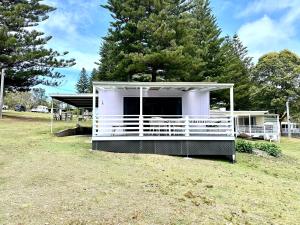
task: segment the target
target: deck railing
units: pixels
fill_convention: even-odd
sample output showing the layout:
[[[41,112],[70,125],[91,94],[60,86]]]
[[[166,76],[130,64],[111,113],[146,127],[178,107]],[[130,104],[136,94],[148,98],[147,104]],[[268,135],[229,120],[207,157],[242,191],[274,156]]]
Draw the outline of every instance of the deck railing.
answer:
[[[300,134],[300,128],[291,128],[291,133],[294,134]],[[281,132],[284,134],[288,134],[288,128],[282,128]]]
[[[276,134],[277,132],[277,128],[276,126],[268,125],[259,126],[255,125],[250,125],[252,126],[246,125],[238,125],[237,127],[237,131],[239,134],[243,133],[250,134],[248,133],[255,134]]]
[[[95,115],[93,130],[93,135],[98,137],[113,136],[187,136],[234,136],[233,121],[230,116],[201,116],[189,115],[185,116],[167,115],[145,115],[141,116],[137,115]]]

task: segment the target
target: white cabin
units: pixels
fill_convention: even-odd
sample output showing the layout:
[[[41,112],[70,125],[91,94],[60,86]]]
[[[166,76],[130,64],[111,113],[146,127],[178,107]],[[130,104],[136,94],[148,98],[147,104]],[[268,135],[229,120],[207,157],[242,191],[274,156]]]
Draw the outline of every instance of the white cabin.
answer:
[[[196,82],[191,83],[179,82],[94,82],[93,93],[93,133],[92,137],[93,145],[93,149],[120,152],[153,153],[175,155],[225,155],[229,156],[234,160],[235,155],[234,148],[234,142],[235,138],[234,134],[233,105],[233,84],[208,83]],[[229,115],[212,115],[210,112],[210,91],[228,89],[231,106]]]
[[[234,111],[234,115],[235,135],[238,136],[248,136],[252,138],[262,138],[260,139],[279,141],[280,139],[280,130],[279,115],[275,114],[271,114],[267,111]],[[222,114],[230,115],[230,112],[226,111],[218,110],[212,110],[211,113],[217,115],[221,113]]]

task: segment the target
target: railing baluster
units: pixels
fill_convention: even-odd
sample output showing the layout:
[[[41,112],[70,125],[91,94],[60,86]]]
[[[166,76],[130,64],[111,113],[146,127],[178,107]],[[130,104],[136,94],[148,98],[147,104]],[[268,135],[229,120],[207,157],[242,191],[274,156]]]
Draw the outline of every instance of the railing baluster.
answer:
[[[189,123],[189,116],[186,116],[185,119],[185,136],[190,136],[190,135],[189,128],[190,130]]]
[[[143,136],[144,135],[143,132],[144,129],[143,126],[144,123],[143,122],[144,119],[143,116],[139,116],[139,136]]]

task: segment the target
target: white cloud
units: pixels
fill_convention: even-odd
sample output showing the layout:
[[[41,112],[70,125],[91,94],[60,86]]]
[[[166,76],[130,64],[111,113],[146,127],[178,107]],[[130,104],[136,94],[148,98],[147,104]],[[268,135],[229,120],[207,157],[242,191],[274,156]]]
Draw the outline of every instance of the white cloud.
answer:
[[[73,66],[73,69],[81,70],[83,67],[88,71],[90,72],[91,71],[96,67],[95,62],[97,62],[99,59],[99,55],[95,54],[83,53],[84,52],[75,51],[71,51],[68,56],[76,59],[76,64],[77,65]]]
[[[253,1],[249,1],[251,2],[246,6],[246,8],[239,13],[239,16],[248,16],[253,14],[262,13],[271,13],[280,10],[288,9],[300,6],[300,1],[298,0],[257,0]]]
[[[91,30],[90,26],[98,22],[97,19],[93,18],[100,8],[100,4],[99,0],[87,0],[83,1],[75,0],[44,0],[43,2],[56,8],[56,10],[50,14],[50,18],[38,26],[45,34],[53,36],[48,45],[52,48],[61,52],[68,51],[69,53],[66,58],[76,58],[76,65],[72,68],[80,70],[83,66],[89,71],[96,67],[95,63],[99,58],[98,50],[100,46],[100,35],[96,36]]]
[[[299,42],[297,39],[298,20],[300,19],[300,1],[289,0],[283,1],[263,0],[255,1],[246,8],[240,15],[245,16],[251,16],[260,13],[265,14],[258,19],[242,25],[238,31],[238,34],[243,42],[249,48],[249,54],[256,60],[262,55],[268,52],[281,50],[285,48],[289,48],[295,51],[299,50],[300,54]],[[276,16],[271,13],[277,11]]]
[[[285,28],[280,25],[267,16],[265,16],[260,19],[253,22],[247,23],[245,24],[239,29],[238,34],[241,39],[245,45],[249,48],[251,54],[251,51],[256,52],[256,55],[259,55],[259,52],[263,53],[269,51],[274,50],[283,43],[289,40],[291,33],[288,28]]]
[[[67,12],[59,11],[57,11],[47,20],[40,25],[40,29],[44,32],[47,33],[51,32],[53,33],[57,31],[61,31],[71,36],[72,35],[76,35],[77,33],[77,29],[76,24],[72,19],[72,14]]]

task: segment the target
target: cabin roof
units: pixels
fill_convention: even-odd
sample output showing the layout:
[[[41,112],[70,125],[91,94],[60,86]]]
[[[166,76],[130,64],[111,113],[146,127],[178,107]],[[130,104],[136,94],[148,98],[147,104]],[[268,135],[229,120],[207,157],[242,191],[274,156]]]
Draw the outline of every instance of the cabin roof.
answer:
[[[52,99],[55,99],[73,106],[80,108],[92,108],[93,104],[93,94],[89,93],[85,94],[50,94],[50,97],[52,97]]]
[[[204,91],[210,91],[226,89],[230,88],[234,86],[234,84],[228,83],[203,82],[202,82],[93,82],[93,84],[96,88],[105,89],[137,89],[141,87],[150,90],[171,89],[175,89],[183,91],[197,90]],[[92,108],[93,104],[93,93],[88,93],[86,94],[49,94],[52,98],[76,107],[81,108]]]
[[[158,90],[163,88],[166,89],[177,89],[185,91],[191,90],[195,90],[210,91],[217,90],[228,89],[234,86],[234,84],[230,83],[226,83],[206,82],[93,82],[93,84],[96,88],[109,89],[136,89],[141,87],[144,88],[152,90]]]

